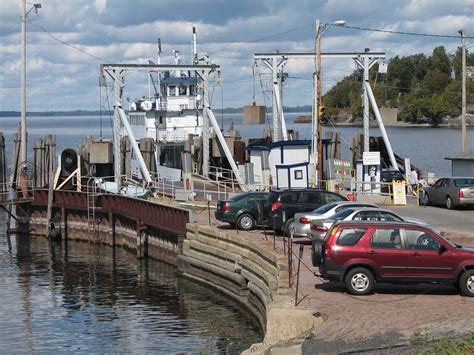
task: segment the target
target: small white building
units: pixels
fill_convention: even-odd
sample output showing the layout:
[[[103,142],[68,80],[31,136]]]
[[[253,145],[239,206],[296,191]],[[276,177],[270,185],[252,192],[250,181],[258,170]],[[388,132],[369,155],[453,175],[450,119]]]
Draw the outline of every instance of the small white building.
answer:
[[[474,176],[474,150],[470,150],[463,153],[460,153],[454,156],[450,157],[446,157],[447,160],[451,160],[452,168],[452,177],[469,177]]]
[[[311,145],[310,140],[293,140],[291,141],[281,141],[259,146],[250,146],[246,148],[250,156],[250,161],[253,165],[254,177],[256,182],[260,182],[265,186],[269,186],[273,188],[305,188],[309,187],[309,168]]]

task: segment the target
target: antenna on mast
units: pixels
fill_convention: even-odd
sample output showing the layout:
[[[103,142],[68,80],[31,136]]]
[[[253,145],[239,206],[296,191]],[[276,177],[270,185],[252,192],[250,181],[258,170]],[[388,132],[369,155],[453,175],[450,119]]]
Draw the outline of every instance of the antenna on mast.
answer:
[[[192,38],[193,46],[193,62],[194,64],[198,64],[197,53],[197,46],[196,33],[196,29],[194,25],[193,27],[193,34]]]

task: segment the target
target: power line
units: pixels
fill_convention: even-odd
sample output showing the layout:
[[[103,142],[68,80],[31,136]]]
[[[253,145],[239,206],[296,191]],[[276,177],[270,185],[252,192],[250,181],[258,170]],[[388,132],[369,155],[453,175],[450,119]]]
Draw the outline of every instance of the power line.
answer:
[[[70,47],[97,60],[101,62],[110,63],[112,62],[101,58],[96,56],[72,44],[62,40],[58,38],[49,32],[47,29],[40,25],[30,21],[26,21],[26,22],[39,28],[54,40],[62,44]]]
[[[306,28],[315,26],[312,24],[310,25],[306,25],[288,30],[286,31],[263,37],[246,42],[231,46],[225,47],[216,51],[208,53],[210,55],[231,49],[237,48],[254,43],[269,39],[283,35],[300,30]]]
[[[342,25],[338,27],[341,27],[366,31],[377,32],[395,34],[403,35],[418,36],[428,37],[445,38],[454,38],[459,39],[462,37],[455,35],[445,35],[433,34],[421,33],[409,32],[399,31],[387,30],[368,28],[354,26]],[[467,36],[464,38],[474,39],[474,37],[471,37]]]

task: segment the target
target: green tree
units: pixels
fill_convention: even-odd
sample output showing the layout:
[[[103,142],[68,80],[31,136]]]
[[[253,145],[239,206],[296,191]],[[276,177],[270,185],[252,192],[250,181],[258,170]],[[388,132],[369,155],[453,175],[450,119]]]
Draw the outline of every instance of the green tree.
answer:
[[[450,113],[447,104],[445,95],[441,94],[434,94],[430,96],[432,97],[427,97],[423,99],[423,104],[421,110],[424,116],[430,119],[431,124],[436,126],[442,123],[444,117]]]
[[[446,53],[444,46],[437,46],[433,51],[432,55],[430,59],[430,68],[435,70],[436,69],[449,76],[451,75],[451,63],[449,58],[447,54]]]

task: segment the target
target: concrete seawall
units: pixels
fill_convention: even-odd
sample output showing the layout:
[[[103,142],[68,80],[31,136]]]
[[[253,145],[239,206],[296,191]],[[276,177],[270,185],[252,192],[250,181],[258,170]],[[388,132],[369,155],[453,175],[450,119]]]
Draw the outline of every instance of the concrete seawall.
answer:
[[[271,347],[286,347],[290,344],[296,344],[313,335],[314,328],[320,324],[323,320],[314,317],[311,310],[295,307],[294,302],[293,289],[288,286],[288,265],[286,257],[273,251],[268,244],[240,236],[234,231],[224,231],[217,228],[190,223],[187,227],[187,237],[183,244],[183,254],[178,256],[178,268],[186,276],[216,288],[222,292],[235,299],[249,309],[258,319],[265,334],[264,341],[260,344],[256,344],[246,352],[253,353],[263,353]]]

